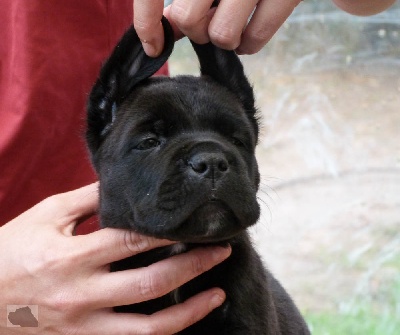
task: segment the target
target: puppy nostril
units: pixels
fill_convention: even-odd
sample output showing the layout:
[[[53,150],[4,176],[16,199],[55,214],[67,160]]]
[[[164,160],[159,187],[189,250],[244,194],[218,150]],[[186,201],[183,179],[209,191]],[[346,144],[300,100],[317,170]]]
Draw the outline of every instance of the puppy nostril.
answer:
[[[216,161],[210,162],[206,162],[202,161],[198,162],[190,162],[189,164],[193,171],[200,174],[204,174],[209,170],[216,170],[223,173],[227,171],[228,169],[228,163],[224,160],[220,160],[222,161],[214,162]]]
[[[219,178],[229,170],[229,163],[221,154],[215,153],[200,153],[192,157],[187,161],[187,165],[197,174],[207,178]]]
[[[220,161],[218,165],[218,167],[219,171],[224,172],[226,172],[228,170],[228,166],[226,161]]]
[[[191,166],[192,170],[198,173],[205,173],[208,169],[208,165],[204,162],[197,162],[193,163],[188,164]]]

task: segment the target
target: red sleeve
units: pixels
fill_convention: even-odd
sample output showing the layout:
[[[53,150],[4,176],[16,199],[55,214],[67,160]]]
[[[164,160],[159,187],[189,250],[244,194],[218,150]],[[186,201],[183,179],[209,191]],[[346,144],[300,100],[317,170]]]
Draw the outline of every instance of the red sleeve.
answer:
[[[123,33],[132,22],[132,0],[109,1],[105,0],[70,0],[66,1],[52,0],[4,0],[1,5],[0,18],[0,138],[0,225],[5,223],[48,196],[80,187],[97,180],[90,164],[84,141],[86,99],[102,63]],[[80,227],[78,231],[83,232],[95,229],[97,225],[92,223],[85,227]],[[163,67],[162,73],[167,74],[167,68]]]

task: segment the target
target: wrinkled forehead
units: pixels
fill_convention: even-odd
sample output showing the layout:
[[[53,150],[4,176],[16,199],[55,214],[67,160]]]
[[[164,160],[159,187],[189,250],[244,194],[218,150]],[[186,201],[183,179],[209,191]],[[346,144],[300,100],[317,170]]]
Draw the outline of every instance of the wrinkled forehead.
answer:
[[[164,127],[187,128],[199,130],[203,129],[221,131],[234,133],[236,131],[247,132],[249,137],[253,137],[254,129],[244,109],[236,97],[226,89],[206,79],[189,77],[184,77],[176,79],[159,79],[151,80],[145,85],[134,91],[120,109],[124,123],[128,117],[130,123],[134,122],[136,128],[154,123],[163,124]]]

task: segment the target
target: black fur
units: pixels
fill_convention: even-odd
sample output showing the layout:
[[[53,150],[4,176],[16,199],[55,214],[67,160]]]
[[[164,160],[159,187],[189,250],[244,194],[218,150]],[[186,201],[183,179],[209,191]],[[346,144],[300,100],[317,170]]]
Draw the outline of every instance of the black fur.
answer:
[[[135,305],[118,307],[117,311],[151,314],[163,308],[182,301],[208,288],[221,287],[227,294],[226,302],[204,319],[181,333],[194,335],[199,334],[253,335],[274,334],[309,334],[306,324],[287,293],[264,267],[249,238],[246,229],[257,222],[260,210],[256,198],[259,176],[255,153],[258,135],[258,125],[252,89],[248,82],[239,59],[234,52],[222,50],[210,44],[200,45],[193,44],[201,65],[201,77],[183,76],[172,78],[149,78],[168,59],[173,47],[173,36],[167,20],[163,19],[166,46],[161,56],[155,59],[147,57],[133,28],[129,29],[104,66],[90,96],[88,107],[88,120],[87,139],[93,162],[100,179],[100,216],[102,226],[127,228],[148,235],[180,241],[186,251],[199,244],[228,243],[233,247],[231,257],[213,269],[186,284],[173,293],[158,299]],[[150,251],[112,264],[113,271],[144,266],[170,256],[173,251],[171,246]]]

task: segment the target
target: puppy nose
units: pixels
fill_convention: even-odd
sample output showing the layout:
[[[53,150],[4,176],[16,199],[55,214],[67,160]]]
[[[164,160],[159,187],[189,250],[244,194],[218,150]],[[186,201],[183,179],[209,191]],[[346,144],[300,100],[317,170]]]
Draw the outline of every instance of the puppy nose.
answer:
[[[229,164],[224,154],[220,153],[198,153],[189,160],[188,164],[194,172],[198,175],[206,178],[210,178],[217,179],[223,176],[229,169]]]

